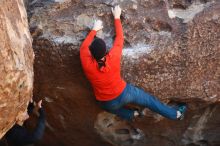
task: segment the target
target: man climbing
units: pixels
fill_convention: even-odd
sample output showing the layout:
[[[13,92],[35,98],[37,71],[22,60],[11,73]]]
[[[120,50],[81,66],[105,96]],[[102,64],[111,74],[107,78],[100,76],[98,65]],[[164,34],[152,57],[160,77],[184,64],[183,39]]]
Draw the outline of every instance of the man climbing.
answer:
[[[38,141],[41,140],[45,129],[45,114],[41,104],[42,104],[42,100],[41,100],[37,103],[38,113],[39,113],[38,122],[33,132],[28,131],[23,125],[25,121],[29,118],[29,115],[33,112],[34,108],[34,104],[32,98],[31,101],[29,104],[27,111],[24,113],[20,113],[16,119],[16,123],[6,134],[6,139],[9,145],[10,146],[23,146],[32,145]]]
[[[128,84],[121,78],[120,71],[120,63],[122,51],[124,40],[122,27],[120,19],[121,11],[121,7],[117,6],[111,9],[114,17],[114,21],[116,33],[116,37],[112,47],[109,52],[107,52],[106,45],[102,39],[98,38],[94,38],[97,32],[103,28],[102,22],[99,20],[94,22],[94,27],[83,42],[80,48],[80,57],[82,66],[85,74],[88,79],[93,87],[94,93],[102,108],[125,119],[130,120],[137,116],[141,116],[146,114],[145,110],[140,111],[129,109],[124,107],[130,103],[145,107],[167,118],[175,120],[176,119],[183,119],[184,114],[186,110],[186,104],[179,104],[175,107],[171,107],[164,104],[160,102],[157,98],[130,84]]]

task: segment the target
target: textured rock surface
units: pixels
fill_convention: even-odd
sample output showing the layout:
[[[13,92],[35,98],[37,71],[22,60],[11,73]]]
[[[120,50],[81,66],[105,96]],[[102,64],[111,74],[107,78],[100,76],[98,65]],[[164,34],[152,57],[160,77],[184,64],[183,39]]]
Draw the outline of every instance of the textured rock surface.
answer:
[[[26,11],[22,0],[1,0],[0,3],[0,39],[0,114],[0,137],[2,137],[5,133],[14,123],[15,119],[19,112],[23,112],[26,110],[29,99],[32,97],[33,83],[33,62],[34,56],[32,46],[32,39],[29,31]]]
[[[115,145],[128,146],[126,145],[132,146],[143,145],[147,143],[144,133],[139,129],[137,129],[130,124],[130,123],[126,121],[122,121],[120,118],[115,115],[105,112],[101,112],[103,113],[98,114],[97,119],[95,122],[95,128],[98,132],[99,134],[103,136],[104,139],[113,145]]]
[[[95,132],[96,131],[107,141],[116,145],[127,145],[119,143],[124,140],[112,131],[115,127],[112,129],[105,129],[105,123],[101,122],[107,114],[101,114],[95,119],[100,110],[95,102],[90,85],[84,76],[80,66],[79,53],[79,45],[85,37],[92,25],[92,21],[97,18],[103,20],[104,24],[104,30],[97,35],[106,40],[107,45],[110,49],[114,34],[113,20],[110,8],[116,4],[120,4],[123,9],[122,17],[122,21],[125,37],[125,45],[123,50],[122,73],[125,80],[143,88],[167,103],[176,101],[181,102],[187,102],[189,106],[185,121],[170,121],[150,112],[148,116],[142,120],[138,120],[131,124],[143,130],[145,137],[140,143],[133,141],[132,145],[145,146],[147,145],[154,146],[162,145],[167,146],[179,146],[183,145],[194,146],[204,145],[205,146],[216,146],[220,144],[219,125],[220,120],[218,113],[220,109],[219,102],[219,78],[220,72],[219,68],[220,56],[220,2],[214,0],[202,1],[204,0],[189,1],[185,0],[165,1],[156,0],[152,1],[138,0],[127,1],[113,0],[71,0],[61,0],[56,2],[40,1],[33,1],[29,3],[30,28],[34,39],[34,50],[36,54],[35,69],[35,88],[34,95],[45,98],[48,118],[48,128],[46,132],[44,140],[40,145],[82,145],[82,141],[84,146],[97,145],[106,145]],[[124,121],[119,121],[114,125],[122,125],[128,129],[127,131],[132,131],[133,127]],[[115,121],[115,116],[107,116],[110,121]]]

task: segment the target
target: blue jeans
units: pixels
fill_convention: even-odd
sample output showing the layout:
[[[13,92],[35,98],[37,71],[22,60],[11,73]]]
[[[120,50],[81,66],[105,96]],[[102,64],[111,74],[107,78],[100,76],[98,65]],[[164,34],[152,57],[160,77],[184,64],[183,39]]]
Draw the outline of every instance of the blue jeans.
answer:
[[[153,96],[138,88],[130,84],[127,84],[126,87],[122,93],[116,98],[110,101],[101,101],[100,104],[103,109],[109,112],[117,115],[124,119],[129,120],[133,119],[134,117],[134,110],[123,107],[130,103],[138,105],[149,108],[151,110],[167,118],[172,119],[177,119],[177,110],[171,107],[164,104],[157,99]]]

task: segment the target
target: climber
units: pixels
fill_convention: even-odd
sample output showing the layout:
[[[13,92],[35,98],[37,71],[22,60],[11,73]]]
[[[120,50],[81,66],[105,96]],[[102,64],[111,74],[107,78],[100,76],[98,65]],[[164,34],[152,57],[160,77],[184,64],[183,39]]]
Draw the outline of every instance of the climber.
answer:
[[[32,145],[42,139],[43,134],[45,129],[45,114],[41,104],[42,104],[42,100],[41,100],[37,103],[36,107],[38,110],[39,115],[38,120],[38,122],[33,132],[28,131],[26,127],[23,125],[25,121],[29,118],[29,116],[33,111],[35,107],[34,104],[33,100],[31,98],[30,104],[29,102],[28,108],[25,113],[19,113],[19,114],[16,119],[16,123],[6,134],[6,139],[9,145],[16,146],[21,146]]]
[[[103,28],[102,21],[98,20],[94,22],[94,26],[81,45],[80,50],[80,56],[82,67],[86,76],[90,82],[93,88],[96,99],[102,108],[107,111],[117,115],[124,119],[131,120],[136,117],[140,117],[146,115],[146,107],[153,111],[167,118],[175,120],[178,119],[178,120],[183,119],[184,114],[186,110],[186,104],[178,104],[172,107],[161,103],[158,99],[151,95],[145,92],[141,89],[125,82],[121,77],[120,72],[120,63],[122,51],[124,40],[122,26],[120,19],[121,14],[121,10],[120,6],[115,6],[112,10],[116,32],[116,37],[114,41],[113,46],[109,51],[107,51],[105,42],[100,38],[93,38],[96,36],[96,32]],[[129,103],[134,104],[145,107],[145,108],[141,110],[129,109],[124,107]]]

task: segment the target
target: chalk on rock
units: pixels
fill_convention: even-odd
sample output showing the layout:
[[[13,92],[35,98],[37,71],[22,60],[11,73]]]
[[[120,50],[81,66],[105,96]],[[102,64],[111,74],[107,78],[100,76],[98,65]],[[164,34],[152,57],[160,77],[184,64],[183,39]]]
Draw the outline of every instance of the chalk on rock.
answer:
[[[173,10],[169,9],[171,10],[168,10],[168,16],[172,19],[176,17],[176,16]]]

